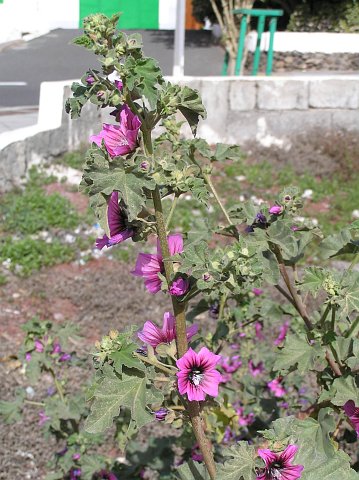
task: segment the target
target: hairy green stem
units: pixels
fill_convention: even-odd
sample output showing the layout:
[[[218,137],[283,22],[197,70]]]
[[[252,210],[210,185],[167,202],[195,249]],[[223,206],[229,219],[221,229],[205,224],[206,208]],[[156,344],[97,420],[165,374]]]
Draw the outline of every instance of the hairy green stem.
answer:
[[[209,174],[203,173],[203,175],[204,179],[214,196],[226,219],[229,225],[233,225],[233,224],[222,202],[219,197],[217,192],[212,182],[211,178]]]
[[[196,401],[192,401],[187,403],[186,407],[190,418],[195,436],[211,479],[215,479],[215,466],[210,443],[206,437],[203,426],[203,421],[200,414],[200,404]],[[165,275],[169,285],[174,273],[173,264],[170,260],[170,255],[167,238],[166,226],[164,218],[160,193],[157,185],[153,193],[153,200],[157,225],[157,231],[162,253],[164,263]],[[186,304],[177,300],[175,296],[171,296],[175,318],[176,330],[176,340],[177,350],[179,358],[185,354],[188,348],[186,329],[185,312]]]
[[[359,314],[356,319],[353,322],[346,333],[344,335],[345,338],[348,338],[352,336],[352,335],[355,331],[359,325]]]
[[[156,368],[163,371],[168,374],[173,375],[175,374],[175,370],[173,370],[159,362],[154,363],[145,357],[139,354],[135,354],[139,359],[145,363],[147,363],[154,366]]]
[[[300,295],[290,280],[280,248],[276,245],[272,243],[271,248],[277,259],[278,264],[281,275],[284,281],[293,300],[295,307],[305,323],[308,331],[312,331],[314,327],[308,315],[306,308]],[[332,355],[327,348],[325,357],[329,365],[334,373],[338,376],[342,376],[341,370]]]
[[[330,311],[331,307],[331,306],[332,305],[328,304],[321,318],[320,319],[319,323],[321,327],[322,329],[324,325],[324,323]]]
[[[178,192],[176,192],[172,203],[170,211],[167,217],[166,225],[166,229],[168,229],[170,225],[170,223],[172,219],[173,214],[177,205],[179,197],[182,194]]]
[[[25,399],[24,402],[25,403],[31,405],[43,407],[46,405],[42,402],[33,401]]]
[[[185,402],[182,397],[183,404],[184,403],[192,424],[193,430],[211,480],[215,480],[216,471],[211,444],[205,433],[203,423],[200,412],[200,405],[198,401]],[[160,192],[157,185],[152,194],[157,229],[157,233],[161,249],[166,279],[169,285],[174,275],[173,263],[170,259],[170,253],[167,238],[167,233]],[[179,302],[175,296],[171,296],[172,301],[173,311],[175,317],[177,353],[179,358],[185,354],[188,348],[185,313],[186,306],[186,302]],[[153,148],[152,144],[151,133],[143,126],[142,130],[145,152],[150,157],[153,153]]]
[[[62,402],[65,402],[65,398],[64,394],[63,389],[60,382],[58,380],[53,372],[52,371],[52,375],[54,380],[55,385],[59,395]]]

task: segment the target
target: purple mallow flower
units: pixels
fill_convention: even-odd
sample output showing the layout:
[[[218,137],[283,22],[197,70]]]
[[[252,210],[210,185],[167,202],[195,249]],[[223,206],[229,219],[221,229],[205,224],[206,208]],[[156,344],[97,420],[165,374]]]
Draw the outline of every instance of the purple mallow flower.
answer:
[[[241,366],[242,365],[242,361],[240,359],[239,355],[235,355],[231,357],[222,357],[218,363],[219,366],[223,369],[224,373],[223,375],[222,373],[222,382],[224,383],[229,382],[232,378],[232,374],[238,370]]]
[[[95,81],[95,79],[93,75],[88,75],[86,79],[86,83],[89,85],[93,85],[93,84]]]
[[[168,409],[161,407],[160,409],[154,412],[154,413],[156,420],[160,421],[164,421],[168,412]]]
[[[256,220],[258,223],[262,223],[264,224],[268,221],[267,220],[265,216],[262,212],[258,212],[256,216]]]
[[[273,215],[278,215],[282,213],[283,209],[282,207],[278,205],[275,205],[271,207],[270,206],[269,213]]]
[[[358,437],[359,437],[359,409],[351,399],[344,404],[343,408],[345,412],[348,417],[350,422],[353,426],[356,432]]]
[[[191,452],[191,457],[193,461],[199,462],[203,462],[203,456],[200,449],[198,444],[197,443],[192,447]]]
[[[255,296],[259,296],[263,294],[263,290],[258,288],[254,288],[253,287],[252,292]]]
[[[255,416],[253,412],[248,413],[250,414],[245,415],[244,413],[244,409],[243,407],[239,407],[236,411],[236,412],[238,416],[238,422],[240,426],[246,426],[250,425],[254,422]]]
[[[66,362],[70,360],[71,360],[71,354],[67,353],[63,353],[59,358],[59,362]]]
[[[53,348],[51,353],[53,354],[57,354],[61,353],[61,345],[58,343],[54,343],[53,346]]]
[[[145,280],[145,284],[146,288],[149,292],[154,294],[161,290],[161,280],[158,276],[158,273],[164,273],[164,265],[160,245],[158,240],[157,245],[157,254],[152,254],[140,253],[137,259],[135,269],[131,272],[133,275],[143,277]],[[171,257],[172,256],[183,252],[183,239],[181,234],[168,235],[168,244]]]
[[[268,389],[272,392],[275,397],[283,397],[287,392],[283,385],[282,384],[282,379],[280,378],[279,378],[272,380],[273,381],[267,383],[267,385]]]
[[[133,236],[134,232],[132,229],[127,228],[127,216],[125,211],[119,204],[119,199],[118,192],[114,191],[111,195],[108,205],[107,214],[108,223],[110,234],[110,239],[106,234],[101,238],[96,238],[96,247],[100,250],[105,247],[109,247],[120,243]]]
[[[251,360],[249,360],[248,365],[248,369],[251,376],[255,377],[261,375],[264,371],[264,366],[262,361],[261,361],[257,364],[256,364]]]
[[[38,424],[41,426],[45,424],[45,423],[51,419],[51,417],[47,416],[45,413],[45,411],[40,411],[38,415],[39,415],[39,420]]]
[[[255,324],[255,334],[257,339],[261,341],[262,340],[264,340],[264,336],[262,332],[263,328],[263,326],[262,322],[257,321]]]
[[[35,349],[37,352],[42,353],[44,350],[44,346],[40,340],[36,339],[35,339],[34,343]]]
[[[287,320],[281,327],[278,336],[274,342],[274,345],[279,345],[285,340],[289,327],[289,321]]]
[[[155,349],[159,344],[163,343],[170,344],[176,337],[175,317],[169,312],[165,312],[163,318],[163,324],[162,328],[158,327],[157,325],[150,321],[146,321],[142,330],[139,332],[137,334],[140,340],[146,344],[150,345]],[[196,334],[198,330],[198,326],[195,324],[187,328],[187,340],[189,340]]]
[[[218,385],[222,380],[222,376],[215,368],[221,357],[211,352],[204,346],[197,354],[191,347],[176,363],[179,370],[177,374],[179,391],[181,395],[187,394],[188,401],[204,401],[206,394],[215,397],[218,395]]]
[[[32,353],[28,352],[25,354],[25,359],[28,363],[31,359],[31,354]]]
[[[265,461],[265,466],[259,475],[257,473],[257,480],[295,480],[299,479],[304,468],[302,465],[293,465],[291,464],[297,452],[298,448],[296,445],[289,445],[283,452],[275,453],[268,449],[262,449],[258,450],[258,455]]]
[[[115,118],[119,118],[120,125],[103,124],[103,130],[97,135],[93,135],[90,137],[90,141],[96,143],[100,148],[102,145],[102,141],[104,141],[105,148],[111,157],[115,157],[121,155],[126,155],[136,148],[138,133],[142,123],[136,114],[135,116],[126,104],[121,109],[119,115]]]
[[[80,459],[81,458],[81,454],[80,453],[76,453],[72,455],[72,459],[76,461]]]
[[[82,472],[81,469],[71,469],[70,474],[70,480],[76,480],[80,477],[81,477]]]
[[[188,279],[181,277],[180,277],[175,280],[172,283],[169,289],[169,293],[174,296],[181,296],[185,294],[188,291],[189,287],[189,283]]]

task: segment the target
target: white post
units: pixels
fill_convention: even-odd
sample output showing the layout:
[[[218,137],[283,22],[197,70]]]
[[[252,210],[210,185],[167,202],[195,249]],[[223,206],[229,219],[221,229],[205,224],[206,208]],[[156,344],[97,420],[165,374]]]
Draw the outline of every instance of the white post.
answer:
[[[174,44],[174,57],[173,76],[178,78],[184,76],[184,58],[185,36],[185,20],[186,4],[186,0],[177,0],[176,17],[176,24]]]

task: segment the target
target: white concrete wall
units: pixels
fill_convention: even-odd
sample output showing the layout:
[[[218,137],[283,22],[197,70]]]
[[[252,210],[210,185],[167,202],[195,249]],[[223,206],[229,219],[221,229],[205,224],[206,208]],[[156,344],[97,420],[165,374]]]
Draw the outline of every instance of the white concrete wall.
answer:
[[[159,29],[170,30],[175,29],[176,17],[176,8],[177,0],[159,0]]]
[[[295,51],[303,53],[325,53],[329,54],[336,53],[359,53],[359,34],[349,33],[336,33],[314,32],[276,32],[274,39],[274,52],[290,52]],[[253,31],[247,35],[247,45],[250,51],[255,51],[257,40],[257,33]],[[269,47],[269,32],[265,32],[262,36],[261,41],[261,50],[268,51]]]
[[[79,20],[79,0],[63,0],[56,2],[53,0],[4,0],[4,3],[0,4],[0,43],[4,43],[22,38],[25,33],[29,33],[35,36],[44,34],[52,29],[59,28],[78,28]]]

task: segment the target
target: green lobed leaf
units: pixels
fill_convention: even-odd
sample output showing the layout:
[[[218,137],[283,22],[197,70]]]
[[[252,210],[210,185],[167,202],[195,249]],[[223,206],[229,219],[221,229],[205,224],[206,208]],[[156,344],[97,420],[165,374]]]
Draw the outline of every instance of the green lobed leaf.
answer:
[[[322,253],[324,258],[332,258],[344,254],[355,254],[359,253],[359,240],[353,239],[351,231],[355,229],[355,224],[353,229],[348,227],[336,234],[328,236],[327,238],[322,241],[319,247]]]
[[[359,389],[353,376],[344,376],[339,378],[336,378],[331,386],[330,392],[331,396],[331,401],[334,405],[338,406],[342,406],[349,400],[353,400],[357,406],[359,403]]]
[[[203,464],[189,460],[189,462],[183,464],[177,469],[176,473],[178,479],[183,480],[210,480],[209,474]]]
[[[243,158],[243,152],[239,146],[220,143],[217,143],[215,151],[211,158],[212,161],[217,161],[222,162],[226,160],[238,161]]]
[[[311,292],[315,297],[319,290],[323,288],[323,284],[327,277],[327,271],[320,267],[309,267],[305,269],[305,270],[301,284],[301,288],[303,291],[307,291]]]
[[[340,313],[341,317],[349,316],[352,312],[359,312],[359,286],[357,282],[356,284],[352,284],[348,287],[343,289],[342,294],[342,298],[338,302],[339,306],[343,309]]]
[[[146,57],[135,59],[131,56],[126,59],[124,64],[125,76],[125,84],[130,91],[136,90],[141,96],[145,96],[149,101],[151,108],[155,108],[158,94],[158,84],[163,83],[162,73],[157,61],[150,57]]]
[[[130,344],[122,346],[118,351],[111,353],[110,357],[114,362],[114,367],[117,372],[121,374],[123,365],[129,368],[134,368],[141,371],[145,371],[145,366],[138,358],[134,357],[133,353],[139,346],[133,343]]]
[[[192,131],[195,136],[199,120],[199,117],[206,118],[206,111],[198,91],[192,89],[186,86],[182,87],[179,95],[179,99],[178,108],[183,115],[186,119]]]
[[[231,459],[226,461],[223,466],[219,467],[218,472],[218,480],[256,480],[255,465],[257,454],[255,447],[247,444],[249,443],[242,441],[231,447],[223,451],[224,456],[232,457]]]
[[[17,395],[14,399],[10,401],[0,400],[0,415],[5,423],[14,423],[21,420],[22,416],[23,402],[25,397],[25,393],[23,391],[19,391]]]
[[[311,370],[317,370],[321,363],[324,365],[325,351],[317,342],[313,345],[309,345],[305,335],[292,334],[287,336],[284,347],[277,353],[273,369],[281,373],[285,373],[289,371],[296,370],[301,374],[306,373]]]
[[[119,191],[121,197],[127,207],[128,217],[130,221],[135,219],[141,211],[145,204],[146,196],[143,189],[153,190],[155,186],[154,180],[135,173],[125,172],[122,158],[116,158],[109,162],[107,160],[104,153],[98,148],[94,147],[88,152],[87,161],[84,170],[83,179],[81,183],[82,188],[90,197],[90,202],[99,217],[102,218],[102,223],[107,223],[106,213],[107,207],[106,198],[110,196],[113,191]]]
[[[147,403],[146,390],[146,377],[142,378],[123,374],[121,379],[115,376],[107,377],[99,384],[97,389],[94,394],[94,400],[92,405],[90,414],[85,423],[85,430],[90,433],[99,433],[103,432],[112,425],[113,418],[119,416],[121,408],[125,407],[130,408],[132,418],[136,423],[138,429],[153,420],[153,416],[146,408]]]

